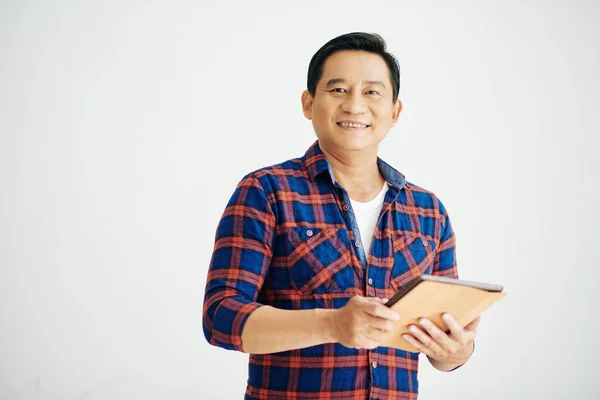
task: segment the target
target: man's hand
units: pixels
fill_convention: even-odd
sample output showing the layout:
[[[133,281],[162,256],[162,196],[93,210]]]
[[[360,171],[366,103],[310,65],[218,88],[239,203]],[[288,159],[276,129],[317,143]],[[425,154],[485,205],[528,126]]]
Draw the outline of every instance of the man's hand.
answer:
[[[403,338],[419,351],[425,354],[432,360],[445,364],[456,366],[464,364],[469,358],[473,350],[473,343],[480,320],[479,316],[464,328],[449,314],[445,313],[442,317],[450,329],[450,335],[447,334],[434,324],[428,318],[420,318],[419,323],[420,327],[413,325],[408,326],[410,334],[404,334]]]
[[[374,349],[378,347],[379,343],[387,333],[391,331],[393,327],[393,322],[399,320],[399,314],[384,305],[388,299],[370,298],[359,296],[354,296],[343,308],[336,310],[331,314],[330,325],[330,332],[335,342],[339,342],[345,347],[361,349]]]

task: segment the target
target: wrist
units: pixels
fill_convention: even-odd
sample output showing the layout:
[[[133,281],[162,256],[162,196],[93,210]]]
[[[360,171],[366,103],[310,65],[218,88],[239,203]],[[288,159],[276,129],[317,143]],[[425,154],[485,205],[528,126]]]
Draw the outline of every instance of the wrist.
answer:
[[[336,324],[335,319],[338,310],[332,309],[316,309],[318,322],[319,333],[324,343],[333,343],[337,342],[336,338],[335,329]]]

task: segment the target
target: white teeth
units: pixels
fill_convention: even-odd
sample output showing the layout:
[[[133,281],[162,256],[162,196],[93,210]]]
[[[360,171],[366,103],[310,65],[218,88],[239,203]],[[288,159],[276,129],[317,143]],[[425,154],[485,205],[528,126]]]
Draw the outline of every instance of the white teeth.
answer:
[[[351,123],[343,122],[339,122],[340,126],[347,127],[362,128],[364,128],[368,125],[360,124]]]

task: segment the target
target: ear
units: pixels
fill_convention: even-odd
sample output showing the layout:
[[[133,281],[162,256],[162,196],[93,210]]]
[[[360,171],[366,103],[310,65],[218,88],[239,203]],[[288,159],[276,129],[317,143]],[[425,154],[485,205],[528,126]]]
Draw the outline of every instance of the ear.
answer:
[[[313,98],[308,91],[309,90],[304,90],[302,93],[301,99],[303,112],[306,118],[310,120],[312,120],[312,112]]]
[[[396,124],[398,120],[400,114],[402,110],[402,103],[398,98],[395,104],[394,103],[393,110],[391,127],[394,127]]]

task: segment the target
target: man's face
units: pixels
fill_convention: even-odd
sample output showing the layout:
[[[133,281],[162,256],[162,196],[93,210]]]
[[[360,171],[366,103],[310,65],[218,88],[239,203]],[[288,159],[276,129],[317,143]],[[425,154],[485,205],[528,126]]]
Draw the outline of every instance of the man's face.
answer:
[[[395,125],[402,106],[400,100],[393,102],[393,92],[389,69],[383,58],[376,54],[363,51],[339,51],[328,57],[324,63],[322,76],[317,84],[314,98],[305,90],[302,95],[303,111],[305,116],[313,121],[313,126],[320,143],[331,151],[357,151],[376,148],[386,135],[389,129]]]

